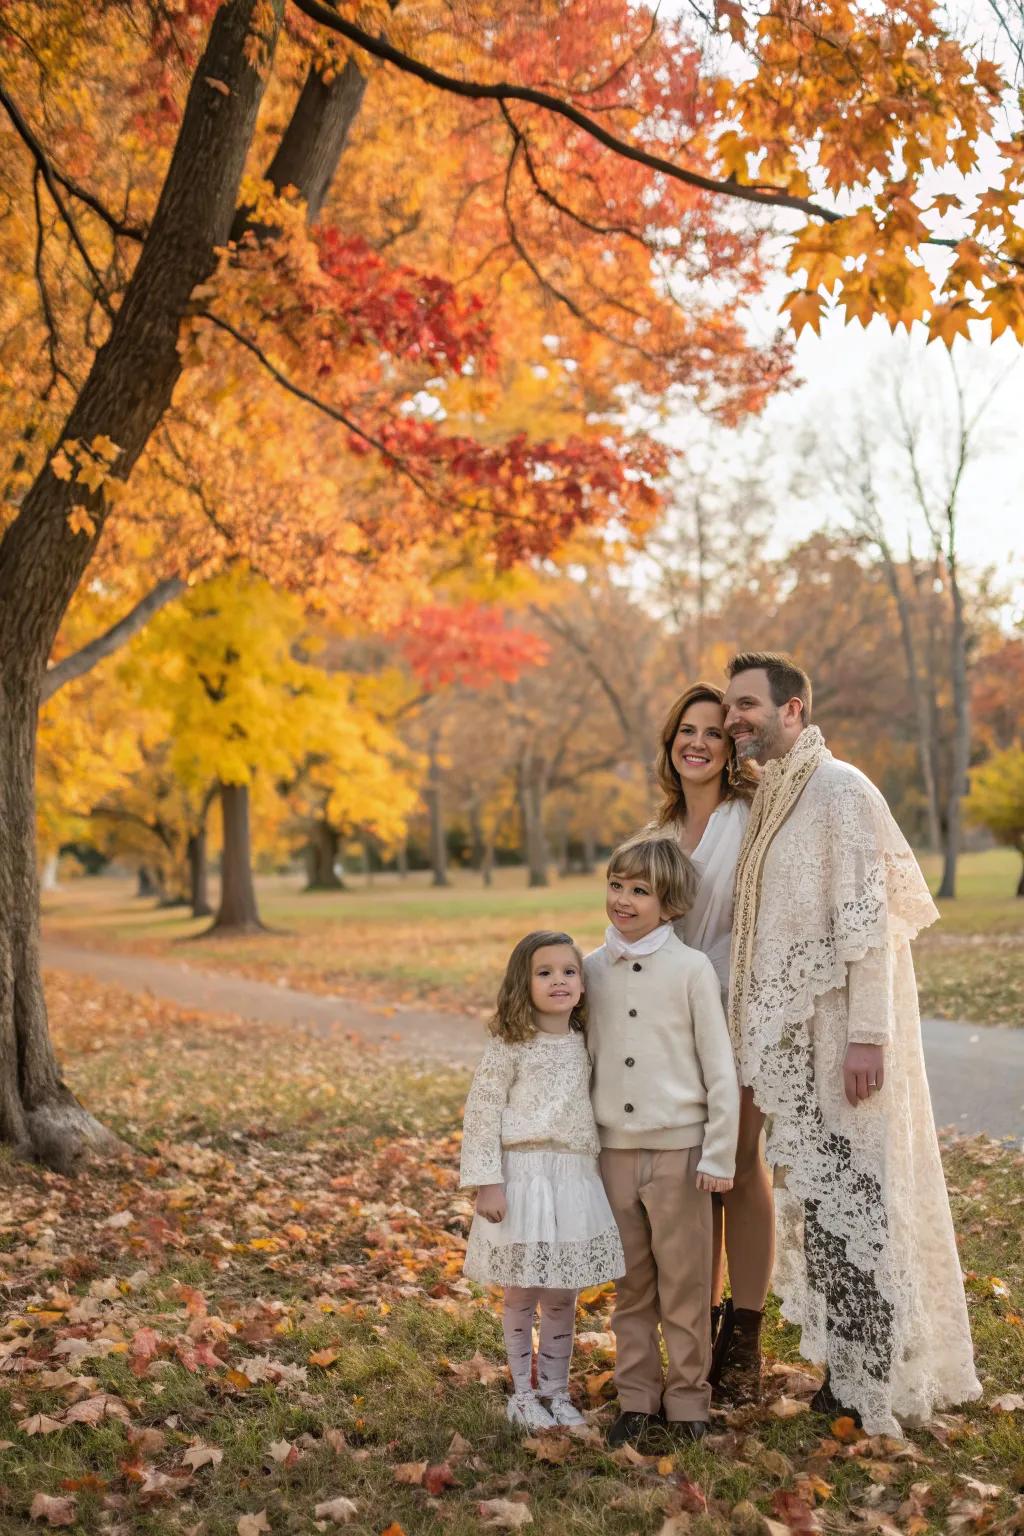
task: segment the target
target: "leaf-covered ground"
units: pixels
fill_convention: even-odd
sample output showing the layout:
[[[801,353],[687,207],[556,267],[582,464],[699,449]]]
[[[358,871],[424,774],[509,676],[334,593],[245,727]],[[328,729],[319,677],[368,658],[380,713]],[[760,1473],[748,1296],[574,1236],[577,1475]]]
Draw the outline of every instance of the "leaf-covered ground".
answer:
[[[986,1401],[944,1417],[906,1442],[859,1438],[847,1420],[830,1424],[806,1411],[815,1379],[798,1365],[793,1334],[774,1318],[767,1338],[776,1363],[765,1408],[717,1420],[710,1444],[648,1459],[604,1450],[600,1434],[612,1415],[607,1292],[585,1296],[572,1386],[591,1421],[586,1433],[519,1440],[504,1420],[505,1371],[494,1305],[460,1277],[469,1206],[457,1188],[458,1118],[466,1077],[405,1067],[362,1044],[190,1013],[55,975],[48,986],[58,1044],[75,1090],[133,1145],[131,1156],[71,1180],[7,1163],[0,1243],[0,1531],[67,1529],[123,1536],[186,1532],[223,1536],[347,1529],[365,1536],[514,1529],[527,1524],[540,1535],[831,1532],[1024,1532],[1024,1159],[987,1143],[958,1143],[946,1153]]]
[[[450,889],[433,890],[425,873],[400,882],[393,876],[378,877],[370,888],[357,878],[348,892],[304,895],[296,878],[269,877],[259,881],[262,911],[273,932],[245,938],[197,938],[210,923],[190,919],[187,910],[138,901],[128,881],[80,880],[45,898],[47,928],[74,941],[184,958],[191,964],[290,984],[302,990],[456,1010],[489,1011],[510,947],[523,932],[536,927],[567,928],[586,949],[600,943],[605,924],[602,876],[558,878],[545,890],[528,890],[522,869],[499,869],[494,886],[485,890],[473,874],[456,871]],[[941,921],[914,945],[923,1013],[987,1024],[1024,1025],[1024,899],[1014,898],[1020,859],[1011,850],[994,850],[962,858],[957,900],[941,903]],[[923,861],[934,888],[939,873],[937,860]]]

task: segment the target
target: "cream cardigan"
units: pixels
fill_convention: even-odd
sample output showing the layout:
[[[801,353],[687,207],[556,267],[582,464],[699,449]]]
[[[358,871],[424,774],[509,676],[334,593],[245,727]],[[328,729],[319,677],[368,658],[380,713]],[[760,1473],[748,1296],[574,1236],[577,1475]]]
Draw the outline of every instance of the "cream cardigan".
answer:
[[[730,1178],[734,1175],[739,1116],[738,1079],[717,976],[709,958],[683,944],[673,932],[653,955],[613,961],[605,945],[588,956],[584,963],[589,1016],[587,1042],[594,1065],[591,1095],[603,1148],[677,1149],[703,1145],[699,1170],[715,1177]]]

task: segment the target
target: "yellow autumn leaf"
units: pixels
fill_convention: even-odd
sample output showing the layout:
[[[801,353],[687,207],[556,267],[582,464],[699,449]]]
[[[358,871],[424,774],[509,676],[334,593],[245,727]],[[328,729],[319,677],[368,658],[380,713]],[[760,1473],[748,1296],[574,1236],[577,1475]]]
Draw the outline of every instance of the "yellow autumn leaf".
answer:
[[[58,449],[56,453],[51,457],[50,468],[55,477],[63,481],[69,481],[73,473],[73,466],[63,449]]]
[[[94,521],[84,506],[76,504],[72,507],[67,516],[67,524],[73,534],[83,533],[90,537],[95,535],[96,530]]]

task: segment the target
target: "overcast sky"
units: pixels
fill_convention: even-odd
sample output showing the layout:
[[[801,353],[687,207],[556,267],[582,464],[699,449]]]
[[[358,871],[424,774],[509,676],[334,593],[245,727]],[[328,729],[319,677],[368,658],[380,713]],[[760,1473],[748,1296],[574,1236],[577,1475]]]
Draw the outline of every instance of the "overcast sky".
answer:
[[[923,326],[894,336],[880,319],[866,328],[827,316],[819,336],[805,329],[795,347],[799,388],[772,401],[758,423],[740,435],[731,452],[756,461],[776,493],[771,498],[779,510],[774,540],[780,545],[789,544],[825,522],[842,523],[842,510],[817,460],[830,443],[853,446],[860,440],[862,420],[875,449],[883,512],[895,542],[905,543],[908,521],[919,542],[922,529],[904,473],[905,456],[888,440],[897,421],[891,395],[899,379],[908,412],[920,419],[923,460],[938,489],[946,473],[955,400],[949,362],[940,343],[928,344]],[[1007,335],[994,347],[987,341],[988,327],[980,324],[971,340],[958,339],[952,352],[972,408],[991,395],[980,424],[976,457],[964,479],[961,493],[960,543],[964,560],[977,567],[997,567],[1011,596],[1005,613],[1008,622],[1024,620],[1024,350]],[[751,318],[753,332],[765,338],[778,322],[778,304],[794,284],[781,272]],[[958,8],[977,29],[988,32],[985,0],[958,0]],[[665,438],[683,448],[693,433],[693,420],[682,416],[666,424]],[[953,191],[957,178],[944,171],[940,189]],[[663,11],[682,12],[684,0],[669,0]],[[986,51],[1000,51],[989,38]]]

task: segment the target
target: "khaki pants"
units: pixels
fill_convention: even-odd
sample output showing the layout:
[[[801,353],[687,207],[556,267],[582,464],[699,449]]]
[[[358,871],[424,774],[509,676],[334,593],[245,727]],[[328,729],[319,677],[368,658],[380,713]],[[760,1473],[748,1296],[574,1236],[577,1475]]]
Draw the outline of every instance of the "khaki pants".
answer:
[[[625,1277],[617,1282],[612,1327],[616,1341],[615,1379],[621,1410],[654,1413],[663,1407],[666,1418],[676,1421],[706,1420],[709,1416],[710,1308],[712,1253],[712,1212],[710,1195],[696,1189],[695,1176],[702,1149],[696,1147],[684,1150],[601,1150],[600,1167],[605,1189],[621,1235],[627,1269]],[[663,1389],[658,1333],[659,1320],[668,1358],[668,1375]]]

